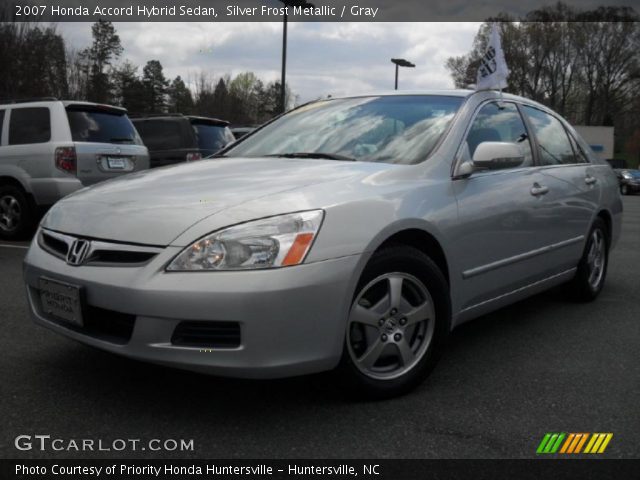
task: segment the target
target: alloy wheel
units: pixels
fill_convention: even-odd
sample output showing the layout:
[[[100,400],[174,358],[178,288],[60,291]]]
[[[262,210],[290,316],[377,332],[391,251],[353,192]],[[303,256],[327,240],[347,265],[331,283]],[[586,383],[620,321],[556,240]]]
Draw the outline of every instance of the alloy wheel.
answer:
[[[20,222],[21,216],[22,214],[19,202],[16,198],[10,195],[4,195],[0,200],[0,229],[6,232],[11,232],[17,229]]]
[[[400,377],[417,365],[426,353],[433,338],[435,323],[435,312],[433,300],[426,286],[417,278],[409,274],[396,272],[381,275],[365,286],[356,297],[350,313],[347,334],[347,347],[351,359],[360,372],[369,377],[380,380],[388,380]]]
[[[590,245],[587,256],[588,276],[588,282],[591,288],[595,290],[598,289],[604,274],[606,258],[606,246],[603,231],[597,228],[593,230],[590,239]]]

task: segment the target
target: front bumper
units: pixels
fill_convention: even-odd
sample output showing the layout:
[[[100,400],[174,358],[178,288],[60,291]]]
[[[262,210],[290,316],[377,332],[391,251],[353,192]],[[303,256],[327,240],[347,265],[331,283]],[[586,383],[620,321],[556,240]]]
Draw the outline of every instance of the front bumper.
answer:
[[[72,266],[43,250],[35,239],[25,259],[24,274],[32,318],[37,323],[83,343],[132,358],[192,370],[221,375],[250,378],[270,378],[298,375],[333,369],[341,357],[346,321],[354,287],[359,255],[279,269],[237,272],[164,272],[164,265],[180,251],[181,247],[168,247],[143,267]],[[42,276],[80,286],[83,290],[86,306],[127,314],[135,319],[130,339],[123,343],[112,342],[47,317],[39,306],[39,280]],[[238,348],[206,348],[172,344],[172,334],[182,321],[238,322],[242,339]]]

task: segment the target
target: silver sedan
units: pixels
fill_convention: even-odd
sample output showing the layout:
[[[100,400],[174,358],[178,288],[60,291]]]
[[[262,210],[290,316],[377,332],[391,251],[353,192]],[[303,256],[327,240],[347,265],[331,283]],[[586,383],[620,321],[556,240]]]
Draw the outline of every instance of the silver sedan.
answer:
[[[328,99],[304,105],[259,128],[213,159],[130,175],[79,191],[56,204],[44,218],[24,262],[27,293],[34,322],[83,343],[136,359],[222,375],[255,378],[290,376],[334,369],[346,387],[370,396],[387,397],[407,392],[426,377],[436,361],[451,330],[462,323],[559,284],[566,284],[568,293],[582,300],[593,300],[604,286],[609,252],[619,237],[622,208],[616,175],[606,163],[597,159],[575,130],[553,111],[524,98],[487,91],[435,91]]]

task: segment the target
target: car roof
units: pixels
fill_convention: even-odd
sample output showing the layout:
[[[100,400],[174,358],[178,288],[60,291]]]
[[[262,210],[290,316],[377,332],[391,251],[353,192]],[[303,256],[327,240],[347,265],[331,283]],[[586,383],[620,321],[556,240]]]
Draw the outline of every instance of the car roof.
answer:
[[[124,113],[128,112],[125,108],[112,105],[102,104],[92,102],[72,100],[59,100],[52,97],[50,98],[18,99],[7,101],[6,99],[0,100],[0,107],[22,107],[32,105],[41,106],[49,105],[55,103],[61,103],[65,108],[69,106],[78,106],[95,107]]]
[[[191,122],[204,123],[219,126],[228,126],[229,122],[225,120],[209,117],[190,115],[185,115],[178,113],[169,113],[165,114],[134,114],[130,119],[135,122],[154,120],[178,120],[185,119]]]

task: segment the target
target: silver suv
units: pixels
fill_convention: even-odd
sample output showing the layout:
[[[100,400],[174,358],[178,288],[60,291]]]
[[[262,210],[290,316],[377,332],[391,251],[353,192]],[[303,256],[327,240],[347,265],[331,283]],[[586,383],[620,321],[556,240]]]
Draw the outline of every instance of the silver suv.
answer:
[[[0,105],[0,239],[17,239],[28,233],[39,211],[47,209],[61,198],[83,187],[133,171],[147,169],[149,164],[148,152],[123,108],[86,102],[43,99],[36,101],[21,101]]]

